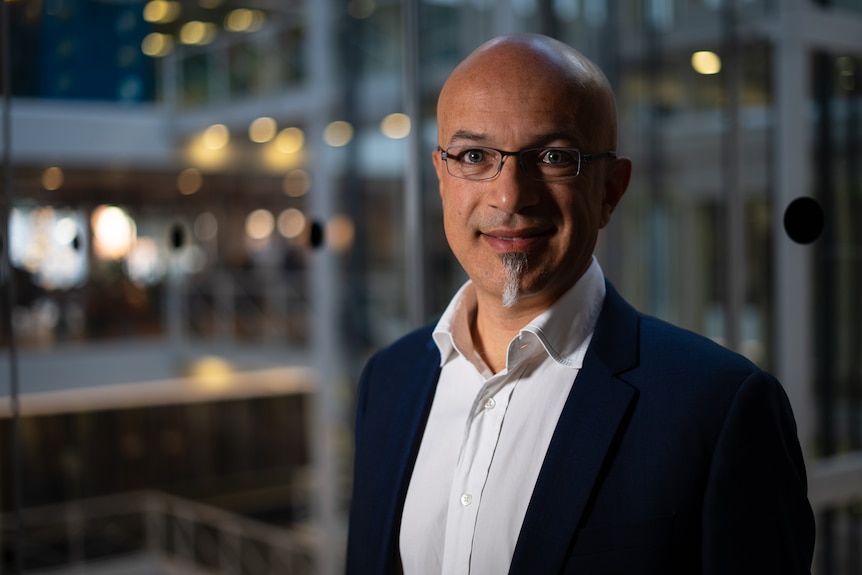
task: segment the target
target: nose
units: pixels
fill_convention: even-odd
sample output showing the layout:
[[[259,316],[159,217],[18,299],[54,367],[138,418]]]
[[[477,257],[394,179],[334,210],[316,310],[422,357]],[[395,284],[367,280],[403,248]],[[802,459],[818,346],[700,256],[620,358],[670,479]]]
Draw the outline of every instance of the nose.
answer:
[[[488,182],[488,201],[489,205],[506,213],[517,213],[528,207],[536,204],[540,198],[539,184],[528,177],[519,164],[519,158],[514,155],[503,156],[503,163],[500,173],[493,179]]]

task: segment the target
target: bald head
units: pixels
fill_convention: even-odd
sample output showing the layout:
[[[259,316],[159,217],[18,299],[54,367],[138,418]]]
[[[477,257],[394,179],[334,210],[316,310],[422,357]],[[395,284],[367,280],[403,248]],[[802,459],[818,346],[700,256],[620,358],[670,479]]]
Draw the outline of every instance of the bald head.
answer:
[[[438,101],[438,120],[444,121],[453,108],[470,104],[469,100],[478,93],[489,94],[498,93],[502,99],[515,97],[524,100],[547,98],[552,93],[559,100],[570,103],[587,148],[616,149],[616,109],[613,93],[605,75],[593,62],[572,47],[549,37],[536,34],[516,34],[495,38],[481,45],[456,67],[444,85]]]

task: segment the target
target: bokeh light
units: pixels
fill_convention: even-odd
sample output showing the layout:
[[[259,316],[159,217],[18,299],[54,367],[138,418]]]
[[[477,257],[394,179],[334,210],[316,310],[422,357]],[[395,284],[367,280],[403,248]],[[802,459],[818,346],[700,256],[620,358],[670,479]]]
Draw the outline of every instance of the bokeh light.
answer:
[[[325,236],[327,239],[327,245],[333,250],[337,252],[342,252],[347,250],[353,243],[355,232],[355,227],[352,219],[345,215],[334,215],[326,224]]]
[[[151,23],[159,23],[161,24],[173,22],[179,17],[181,11],[181,7],[179,2],[167,0],[151,0],[144,6],[143,13],[144,20]]]
[[[208,211],[204,211],[195,218],[193,225],[193,232],[198,239],[205,242],[211,241],[215,239],[218,232],[218,222],[216,216]]]
[[[279,132],[275,142],[277,149],[284,154],[292,154],[300,151],[304,147],[305,139],[304,133],[300,128],[294,127],[288,127]]]
[[[296,169],[288,172],[284,177],[282,187],[285,194],[291,197],[300,197],[305,195],[309,190],[311,182],[309,174],[304,169]]]
[[[694,70],[700,74],[707,75],[711,75],[719,73],[721,69],[721,59],[716,53],[709,51],[698,51],[693,54],[691,58],[691,63]]]
[[[73,218],[67,216],[59,218],[55,224],[53,236],[58,245],[64,245],[73,246],[77,238],[79,231],[78,225]]]
[[[145,35],[140,48],[144,54],[151,57],[165,57],[173,51],[174,41],[171,35],[155,32]]]
[[[245,221],[245,231],[247,236],[254,240],[264,240],[271,236],[275,226],[275,219],[271,212],[265,209],[258,209],[251,212],[247,217]]]
[[[41,179],[43,188],[50,191],[58,190],[62,186],[64,179],[64,174],[61,168],[54,166],[44,170]]]
[[[235,32],[253,32],[262,28],[265,22],[265,16],[262,11],[255,9],[239,8],[228,13],[225,19],[225,28],[230,31]]]
[[[349,123],[345,121],[334,121],[327,126],[324,132],[324,141],[329,145],[333,147],[341,147],[346,145],[352,140],[354,132],[353,126]]]
[[[125,261],[126,273],[133,282],[139,285],[148,286],[159,282],[165,277],[166,269],[164,258],[160,254],[156,241],[149,237],[139,237],[130,249]]]
[[[393,139],[403,139],[409,135],[411,127],[410,117],[402,113],[394,113],[385,117],[382,121],[380,125],[381,132],[387,137]]]
[[[180,30],[180,40],[183,44],[192,45],[205,45],[210,43],[216,38],[217,30],[215,24],[194,20],[184,24]]]
[[[229,143],[230,135],[228,128],[223,124],[215,124],[210,126],[203,132],[202,138],[203,146],[210,150],[219,150],[225,147]]]
[[[264,143],[272,140],[275,136],[277,128],[277,123],[272,117],[261,117],[254,120],[249,127],[249,136],[250,140],[256,143]]]
[[[295,208],[290,208],[283,211],[279,216],[277,222],[278,231],[284,237],[288,239],[294,239],[300,236],[305,230],[307,222],[305,215],[299,210]]]
[[[195,380],[196,384],[207,390],[217,390],[229,387],[233,378],[234,368],[230,362],[222,358],[215,356],[205,356],[198,359],[190,366],[189,375]]]
[[[9,222],[9,257],[13,265],[30,273],[34,283],[45,289],[66,289],[83,285],[86,281],[88,270],[86,236],[83,232],[86,225],[85,215],[81,211],[68,209],[56,209],[50,206],[15,207],[11,210]]]
[[[190,195],[195,193],[200,190],[203,180],[201,172],[195,168],[188,168],[179,173],[177,180],[177,186],[180,192],[185,195]]]
[[[95,209],[91,217],[91,224],[93,232],[93,246],[95,254],[102,259],[118,260],[126,256],[134,243],[136,234],[134,222],[124,210],[116,206],[102,205]]]

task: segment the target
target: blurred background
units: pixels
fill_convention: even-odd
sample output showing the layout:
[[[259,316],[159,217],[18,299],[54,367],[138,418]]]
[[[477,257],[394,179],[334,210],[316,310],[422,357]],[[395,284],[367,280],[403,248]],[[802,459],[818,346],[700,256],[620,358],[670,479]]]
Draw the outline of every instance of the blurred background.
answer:
[[[2,7],[2,325],[0,366],[0,573],[176,574],[327,574],[341,572],[351,476],[351,431],[355,382],[368,355],[413,327],[433,320],[465,277],[446,247],[430,154],[436,144],[435,95],[452,67],[483,40],[508,31],[543,32],[576,46],[604,67],[619,97],[620,151],[634,160],[633,183],[599,245],[598,256],[609,279],[637,307],[722,342],[779,375],[794,405],[818,524],[817,575],[856,575],[862,571],[862,0],[0,0]],[[801,196],[817,200],[795,216],[786,209]]]

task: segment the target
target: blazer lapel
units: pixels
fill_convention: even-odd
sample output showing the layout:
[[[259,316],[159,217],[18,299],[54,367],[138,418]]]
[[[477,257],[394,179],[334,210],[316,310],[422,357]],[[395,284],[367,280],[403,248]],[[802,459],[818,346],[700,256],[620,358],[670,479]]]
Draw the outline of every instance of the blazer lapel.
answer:
[[[626,304],[611,285],[607,283],[607,293],[604,306],[582,368],[569,395],[550,444],[527,510],[513,557],[510,573],[557,573],[561,571],[582,517],[607,456],[636,396],[636,390],[616,376],[633,367],[637,361],[637,312]]]

